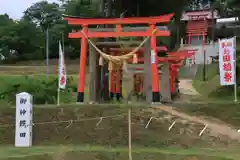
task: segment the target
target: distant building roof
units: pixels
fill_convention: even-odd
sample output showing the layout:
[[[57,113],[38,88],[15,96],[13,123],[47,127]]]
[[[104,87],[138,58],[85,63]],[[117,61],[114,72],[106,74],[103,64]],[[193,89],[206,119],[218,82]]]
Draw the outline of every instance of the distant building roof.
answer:
[[[240,21],[239,20],[239,18],[237,17],[231,17],[229,18],[220,18],[215,21],[218,23],[232,23]]]
[[[218,12],[215,10],[213,13],[213,17],[212,15],[212,11],[208,9],[206,10],[190,11],[186,12],[182,14],[182,19],[180,20],[185,21],[194,20],[209,19],[218,19],[219,17]]]

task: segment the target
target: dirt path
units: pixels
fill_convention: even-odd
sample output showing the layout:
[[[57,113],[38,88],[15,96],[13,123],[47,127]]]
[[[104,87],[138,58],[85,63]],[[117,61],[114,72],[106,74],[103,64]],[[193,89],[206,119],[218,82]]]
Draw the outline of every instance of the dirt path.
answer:
[[[237,130],[232,128],[226,124],[214,122],[209,120],[206,120],[202,118],[194,116],[191,116],[181,112],[177,111],[171,107],[163,106],[157,106],[154,108],[167,112],[172,115],[176,116],[189,121],[205,125],[207,125],[211,135],[214,136],[218,137],[221,136],[226,136],[233,140],[238,140],[236,141],[240,142],[240,133],[237,132]]]
[[[179,87],[180,91],[180,93],[181,93],[185,95],[189,95],[194,96],[199,95],[199,94],[196,90],[192,85],[192,80],[188,79],[180,79]]]

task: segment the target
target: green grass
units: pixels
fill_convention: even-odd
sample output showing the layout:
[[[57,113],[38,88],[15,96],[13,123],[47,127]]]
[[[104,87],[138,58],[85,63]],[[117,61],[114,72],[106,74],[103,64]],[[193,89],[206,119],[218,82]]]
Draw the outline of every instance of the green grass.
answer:
[[[203,81],[203,75],[204,69],[203,65],[200,65],[198,68],[197,72],[193,81],[193,85],[197,92],[201,94],[205,99],[208,98],[209,94],[213,91],[220,86],[218,72],[218,64],[209,64],[211,65],[207,65],[206,74],[206,81]]]
[[[220,86],[220,79],[218,73],[218,64],[210,64],[212,65],[207,65],[207,74],[206,72],[207,81],[203,81],[203,66],[200,66],[198,69],[197,73],[193,82],[193,85],[195,88],[202,96],[200,99],[207,101],[214,101],[229,102],[234,100],[233,89],[233,87],[231,86]],[[237,39],[237,52],[238,60],[240,57],[240,39]]]
[[[193,85],[197,92],[201,94],[201,97],[196,98],[196,100],[201,101],[211,102],[218,101],[216,102],[226,103],[233,102],[234,100],[234,91],[233,86],[221,86],[220,83],[220,78],[218,72],[218,64],[212,64],[207,66],[206,74],[207,80],[205,81],[203,81],[203,66],[199,66],[198,70],[195,77],[193,81]]]
[[[218,74],[219,68],[218,64],[212,63],[214,64],[206,65],[206,78],[207,80],[211,80]],[[199,65],[198,70],[194,79],[199,81],[203,81],[203,77],[204,67],[203,65]]]
[[[121,154],[125,154],[126,158],[127,158],[128,149],[125,147],[121,147],[115,148],[104,146],[106,147],[100,146],[37,146],[30,148],[22,148],[4,147],[0,147],[0,152],[1,156],[0,159],[19,158],[25,159],[29,157],[45,155],[45,157],[53,156],[53,157],[60,153],[62,156],[66,157],[69,153],[73,154],[79,153],[77,154],[84,153],[92,153],[93,155],[97,153],[104,153],[110,155],[116,153]],[[204,149],[193,148],[189,149],[175,148],[148,148],[134,147],[133,145],[133,156],[136,158],[138,154],[146,154],[153,157],[157,159],[167,160],[166,157],[171,158],[171,160],[183,158],[189,156],[204,157],[206,158],[202,160],[207,160],[207,158],[212,160],[216,160],[239,159],[240,155],[237,151],[231,152],[222,150]],[[105,158],[100,160],[106,160]],[[141,157],[142,159],[145,157]]]
[[[48,80],[50,81],[56,80],[58,77],[55,75],[49,75],[47,80],[46,75],[42,74],[36,74],[27,76],[21,75],[2,75],[0,78],[1,83],[0,86],[0,93],[7,92],[11,89],[13,85],[18,84],[23,85],[23,87],[27,85],[25,81],[26,81],[26,77],[32,78],[33,80],[48,81]],[[66,90],[62,90],[60,94],[60,100],[61,104],[64,103],[72,103],[76,102],[77,93],[72,91],[70,92]],[[77,87],[77,75],[68,75],[68,78],[71,79],[67,86],[72,86]],[[12,101],[8,99],[10,98],[0,99],[0,104],[5,105],[12,102]],[[86,97],[88,97],[88,87],[85,87]],[[29,93],[33,95],[33,97],[35,96],[34,93],[39,94],[35,92],[33,93]],[[57,88],[56,90],[56,96],[57,94]],[[34,84],[35,86],[37,85],[35,84]],[[41,85],[40,83],[39,85]],[[21,87],[20,88],[21,90]]]

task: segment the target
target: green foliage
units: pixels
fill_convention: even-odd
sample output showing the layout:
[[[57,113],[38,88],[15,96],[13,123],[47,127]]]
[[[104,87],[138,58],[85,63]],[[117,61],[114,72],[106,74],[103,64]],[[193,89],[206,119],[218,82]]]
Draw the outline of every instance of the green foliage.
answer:
[[[43,29],[49,28],[52,24],[61,19],[61,14],[60,9],[58,4],[54,3],[49,3],[46,1],[41,1],[39,2],[38,2],[29,7],[24,13],[23,19],[30,21],[37,24],[41,26],[42,30]]]
[[[45,79],[40,76],[38,76],[38,78],[31,76],[15,76],[11,77],[7,76],[8,77],[1,77],[2,83],[0,95],[0,100],[3,102],[13,104],[15,103],[16,95],[17,93],[26,92],[27,92],[33,95],[33,103],[36,104],[56,104],[57,96],[58,83],[58,79],[54,77],[52,77],[48,80]],[[70,103],[72,99],[73,90],[74,91],[76,91],[76,86],[72,83],[70,83],[74,80],[70,77],[68,80],[67,84],[69,84],[66,89],[61,91],[61,102],[64,103]]]
[[[209,94],[209,97],[213,97],[224,98],[226,100],[234,100],[234,86],[222,86],[218,88],[218,89],[214,91]],[[238,91],[238,95],[240,98],[240,91],[238,88],[237,93]]]
[[[2,15],[0,15],[0,27],[7,26],[5,25],[10,25],[14,23],[12,19],[10,19],[10,17],[6,14]]]
[[[209,94],[217,89],[220,85],[218,74],[219,70],[218,64],[209,64],[211,65],[207,65],[206,72],[206,77],[207,81],[203,81],[203,72],[204,66],[199,64],[197,72],[194,78],[193,83],[194,88],[196,89],[198,93],[200,93],[203,98],[210,98],[209,95]]]
[[[2,29],[0,29],[0,45],[3,46],[7,46],[9,50],[7,50],[9,51],[2,54],[5,56],[11,58],[10,50],[12,50],[16,51],[15,57],[16,56],[20,59],[30,59],[32,58],[37,59],[41,58],[41,56],[39,52],[42,48],[43,41],[43,37],[42,34],[35,24],[25,21],[19,21],[18,23],[14,23],[5,27],[2,27]],[[29,55],[27,54],[32,53],[30,57],[25,55]],[[35,54],[35,55],[32,54],[36,53]]]
[[[100,10],[99,4],[98,0],[96,3],[83,3],[83,1],[70,0],[72,1],[68,1],[65,5],[65,14],[70,15],[78,16],[83,17],[96,17],[100,15],[101,15]]]
[[[6,63],[13,63],[17,61],[43,59],[45,58],[45,50],[46,28],[49,28],[49,54],[50,58],[56,58],[58,55],[58,41],[62,39],[62,32],[65,40],[65,56],[71,58],[79,58],[79,40],[70,40],[67,34],[73,30],[77,30],[81,29],[77,26],[74,27],[66,24],[66,22],[62,20],[62,14],[85,17],[99,17],[103,15],[103,10],[101,7],[101,0],[84,1],[80,0],[60,0],[61,4],[53,3],[46,1],[41,1],[34,4],[24,11],[24,15],[20,21],[15,21],[6,15],[0,15],[0,52],[7,58]],[[173,48],[178,41],[180,36],[177,36],[177,30],[182,12],[187,6],[193,2],[193,0],[188,1],[186,0],[165,0],[161,1],[157,0],[148,1],[142,0],[114,0],[112,7],[112,17],[119,17],[123,12],[125,17],[142,16],[157,16],[168,13],[175,13],[175,21],[171,25],[172,36],[169,41],[161,38],[160,41],[171,48]]]

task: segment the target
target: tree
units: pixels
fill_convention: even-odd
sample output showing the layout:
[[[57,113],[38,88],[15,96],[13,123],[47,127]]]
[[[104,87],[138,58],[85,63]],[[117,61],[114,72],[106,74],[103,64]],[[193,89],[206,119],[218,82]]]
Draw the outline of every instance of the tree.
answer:
[[[77,0],[70,0],[72,1],[68,1],[62,4],[65,9],[65,14],[70,15],[84,17],[97,17],[101,15],[99,8],[100,0],[91,1],[93,2],[91,4],[89,0],[89,3],[82,3],[85,2],[81,0],[75,1]]]
[[[6,14],[2,15],[0,15],[0,27],[9,25],[14,23],[14,21]]]
[[[227,7],[228,7],[230,12],[231,12],[233,16],[235,16],[239,17],[240,15],[240,1],[238,0],[227,0]]]
[[[32,58],[37,59],[42,56],[41,55],[41,51],[43,47],[43,35],[40,29],[34,24],[27,21],[21,20],[21,21],[8,24],[4,26],[0,27],[0,47],[4,50],[3,55],[8,58],[10,58],[13,56],[18,59],[21,60],[26,59],[30,59]]]
[[[141,16],[158,16],[162,14],[170,13],[174,13],[178,14],[179,10],[181,13],[191,1],[192,3],[192,0],[180,0],[176,1],[172,0],[161,0],[163,1],[155,0],[148,0],[150,1],[142,0],[117,0],[116,2],[115,0],[115,4],[114,8],[116,8],[119,12],[120,13],[124,12],[126,13],[125,15],[129,17],[132,16],[136,16],[138,13],[140,17]]]
[[[68,15],[86,17],[98,17],[102,16],[100,8],[102,5],[102,0],[59,0],[61,5],[44,1],[38,2],[29,7],[24,13],[24,15],[21,20],[17,22],[9,18],[8,15],[0,15],[0,50],[4,50],[5,55],[11,55],[9,50],[15,50],[18,58],[23,59],[31,58],[34,59],[43,57],[45,51],[44,38],[44,33],[47,27],[49,30],[49,41],[50,57],[53,58],[57,57],[58,43],[64,33],[65,41],[65,48],[66,56],[74,58],[79,57],[79,40],[76,40],[67,38],[67,34],[74,29],[78,31],[79,27],[74,27],[66,24],[66,22],[62,20],[62,15],[63,13]],[[171,28],[173,32],[173,39],[175,39],[175,34],[180,21],[181,15],[186,6],[195,0],[162,0],[161,2],[158,0],[151,0],[147,1],[143,0],[112,0],[113,4],[112,9],[112,15],[115,17],[119,17],[125,11],[125,17],[140,16],[157,16],[169,13],[175,13],[175,21],[171,23]]]
[[[27,9],[24,13],[23,19],[24,19],[31,22],[36,24],[40,26],[41,26],[42,29],[45,29],[51,27],[56,21],[61,19],[61,14],[62,14],[60,10],[59,5],[56,3],[49,3],[46,1],[43,1],[36,3]]]

